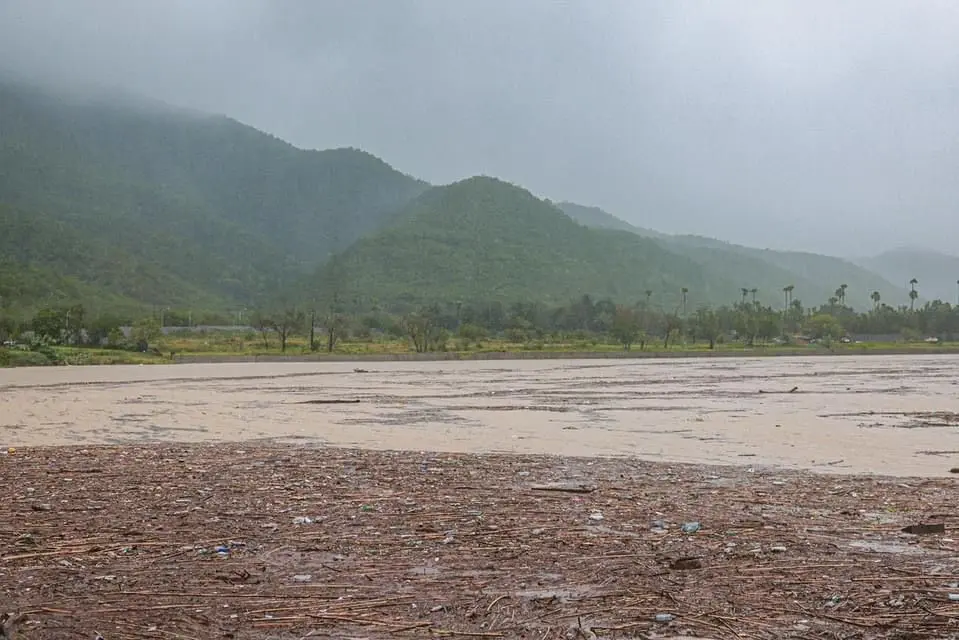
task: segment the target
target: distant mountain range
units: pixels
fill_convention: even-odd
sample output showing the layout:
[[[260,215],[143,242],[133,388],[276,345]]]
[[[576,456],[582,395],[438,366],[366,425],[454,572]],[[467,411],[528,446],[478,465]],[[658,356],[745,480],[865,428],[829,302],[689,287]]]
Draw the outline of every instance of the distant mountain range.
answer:
[[[665,307],[676,308],[686,287],[689,305],[735,303],[745,287],[767,304],[782,305],[784,286],[794,285],[794,297],[810,305],[824,302],[844,283],[850,305],[871,308],[870,295],[876,289],[889,304],[906,304],[909,278],[919,278],[921,295],[944,297],[948,278],[959,278],[958,258],[919,253],[917,263],[894,252],[854,262],[810,253],[761,250],[694,236],[672,236],[637,227],[598,208],[538,199],[521,187],[488,177],[475,177],[437,188],[394,169],[380,159],[357,149],[306,151],[232,120],[131,99],[66,98],[23,84],[0,82],[0,267],[0,306],[25,314],[45,305],[80,302],[95,310],[132,314],[153,307],[220,311],[268,304],[281,296],[305,305],[335,297],[359,306],[407,307],[435,301],[564,301],[586,294],[630,303],[647,297]]]
[[[897,288],[878,274],[847,260],[812,253],[758,249],[732,244],[710,238],[691,235],[669,235],[633,226],[600,209],[561,202],[560,209],[583,224],[605,228],[621,228],[653,239],[672,252],[689,258],[713,273],[717,273],[747,289],[757,288],[768,301],[770,291],[781,297],[783,288],[792,284],[794,299],[801,300],[808,304],[820,304],[828,300],[842,284],[846,284],[846,303],[862,310],[873,306],[870,297],[873,291],[880,291],[888,304],[906,304],[908,300],[908,288]]]
[[[915,279],[919,281],[916,287],[922,298],[929,300],[938,299],[956,304],[959,300],[959,257],[934,251],[914,248],[897,248],[872,257],[856,259],[856,263],[879,274],[900,288],[910,289],[910,280]]]

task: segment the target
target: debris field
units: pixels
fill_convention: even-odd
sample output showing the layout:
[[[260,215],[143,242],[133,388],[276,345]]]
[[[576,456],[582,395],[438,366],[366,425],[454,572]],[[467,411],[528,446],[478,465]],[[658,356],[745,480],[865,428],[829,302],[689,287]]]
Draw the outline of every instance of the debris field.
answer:
[[[0,638],[252,638],[682,638],[959,638],[959,564],[955,480],[842,476],[746,467],[708,467],[611,458],[599,459],[372,451],[257,441],[227,444],[28,448],[0,456],[0,613],[5,614]]]

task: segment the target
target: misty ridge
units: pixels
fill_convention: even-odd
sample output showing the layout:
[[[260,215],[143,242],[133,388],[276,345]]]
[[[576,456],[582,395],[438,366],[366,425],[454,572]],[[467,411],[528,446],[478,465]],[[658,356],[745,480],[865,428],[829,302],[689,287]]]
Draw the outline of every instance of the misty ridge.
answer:
[[[542,197],[600,207],[635,225],[666,233],[712,237],[747,246],[804,251],[859,258],[906,246],[952,253],[959,222],[954,213],[959,191],[949,169],[957,163],[959,95],[955,81],[959,68],[953,40],[959,24],[959,8],[948,2],[763,3],[734,0],[710,5],[530,1],[520,6],[508,2],[404,0],[376,5],[331,1],[278,4],[263,0],[132,3],[116,0],[53,7],[46,1],[8,0],[0,5],[0,66],[31,81],[62,87],[103,86],[207,113],[224,114],[306,149],[359,147],[436,186],[478,175],[493,175],[523,186]]]
[[[906,302],[905,289],[849,261],[811,254],[756,250],[699,236],[675,236],[637,227],[598,208],[538,198],[518,185],[480,176],[437,189],[358,149],[306,151],[223,116],[203,114],[120,92],[73,88],[67,93],[7,79],[2,86],[4,153],[3,197],[9,230],[24,229],[22,236],[9,232],[7,256],[107,290],[97,296],[128,298],[149,304],[211,308],[260,305],[262,296],[295,287],[321,297],[334,288],[345,298],[421,303],[459,298],[517,300],[533,296],[552,304],[584,294],[640,299],[649,289],[672,305],[683,288],[692,290],[693,304],[730,302],[745,283],[768,305],[778,301],[786,282],[811,299],[828,299],[840,280],[851,287],[850,303],[867,309],[870,292],[882,290],[890,304]],[[57,225],[60,246],[36,247],[44,224]],[[82,284],[60,285],[80,298]],[[71,253],[79,264],[64,269]],[[52,295],[37,290],[34,299]],[[89,257],[104,256],[102,265]],[[429,280],[443,273],[443,282]]]
[[[26,316],[52,304],[83,303],[132,315],[156,307],[221,311],[241,308],[351,304],[356,308],[409,309],[438,302],[531,300],[558,306],[584,295],[625,302],[654,301],[664,310],[753,301],[778,308],[792,298],[868,311],[881,302],[894,308],[958,299],[959,259],[948,252],[955,184],[942,178],[943,145],[929,146],[931,125],[940,135],[956,122],[929,118],[928,105],[915,85],[908,104],[853,102],[847,82],[872,98],[891,89],[889,69],[837,57],[825,71],[810,49],[778,50],[755,15],[734,29],[757,29],[736,48],[718,27],[697,46],[669,44],[664,34],[680,37],[673,10],[613,6],[606,15],[577,2],[563,10],[538,2],[518,11],[494,42],[451,41],[466,30],[491,34],[505,8],[465,2],[454,9],[423,0],[398,3],[366,20],[341,3],[301,4],[283,17],[267,4],[243,0],[216,14],[211,3],[163,9],[106,2],[96,10],[51,12],[37,4],[13,2],[0,7],[2,74],[0,78],[0,208],[5,226],[0,302]],[[862,62],[884,60],[879,23],[868,19],[848,48]],[[798,36],[816,29],[812,14],[783,9],[761,17]],[[662,63],[659,72],[641,64],[625,74],[597,73],[603,65],[615,67],[635,41],[644,57]],[[949,70],[932,67],[938,30],[909,59],[929,72],[909,82],[931,82]],[[730,3],[722,12],[681,15],[693,25],[709,19],[729,30],[742,8]],[[740,54],[755,46],[792,71],[771,76]],[[561,15],[582,17],[584,24],[550,27],[537,37],[532,26]],[[504,58],[539,43],[557,56]],[[199,46],[207,29],[217,29],[218,52]],[[39,55],[37,42],[54,43],[68,56]],[[414,79],[396,69],[410,61],[421,63]],[[836,47],[839,36],[826,29],[820,46]],[[702,65],[702,76],[685,77],[692,60]],[[394,49],[376,44],[387,32],[396,37]],[[134,57],[113,55],[137,39]],[[624,26],[637,29],[638,40],[625,39]],[[575,57],[558,43],[582,45]],[[99,41],[79,38],[95,26]]]

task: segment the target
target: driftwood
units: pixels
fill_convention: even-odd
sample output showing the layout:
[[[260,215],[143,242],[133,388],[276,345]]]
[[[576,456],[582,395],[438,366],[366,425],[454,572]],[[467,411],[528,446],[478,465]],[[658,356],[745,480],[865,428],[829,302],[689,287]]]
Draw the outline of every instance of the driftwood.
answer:
[[[535,491],[549,491],[585,494],[594,492],[597,487],[580,483],[561,482],[557,483],[533,485],[529,488]]]
[[[787,391],[769,391],[761,389],[759,391],[760,394],[789,394],[796,393],[799,389],[798,385],[794,387]]]
[[[916,637],[955,637],[959,628],[951,595],[959,592],[959,543],[941,532],[906,536],[902,528],[954,512],[954,478],[914,480],[645,462],[636,460],[371,451],[289,445],[222,442],[202,445],[93,446],[20,449],[0,466],[0,503],[6,507],[0,525],[0,605],[31,617],[17,638],[93,638],[95,629],[115,638],[309,637],[566,639],[569,632],[581,638],[678,637],[766,640],[785,638],[880,640],[900,637],[904,628]],[[9,613],[4,619],[4,640],[17,632]],[[683,534],[682,523],[702,522],[702,529]]]
[[[917,535],[926,535],[944,533],[945,531],[945,527],[944,523],[932,523],[930,524],[916,524],[905,527],[901,530],[905,533]]]

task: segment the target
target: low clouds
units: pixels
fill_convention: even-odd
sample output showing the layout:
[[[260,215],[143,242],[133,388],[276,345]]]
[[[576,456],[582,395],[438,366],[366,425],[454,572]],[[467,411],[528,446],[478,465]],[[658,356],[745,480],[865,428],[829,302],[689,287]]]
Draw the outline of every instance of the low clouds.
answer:
[[[540,195],[598,205],[636,223],[666,231],[699,233],[757,245],[864,254],[900,244],[921,244],[947,250],[959,229],[959,183],[951,176],[959,160],[959,50],[953,43],[959,22],[959,6],[948,2],[694,2],[445,0],[178,0],[159,3],[145,0],[0,0],[0,66],[44,81],[115,85],[181,105],[227,114],[305,147],[360,146],[402,169],[438,184],[481,172],[521,183]]]

